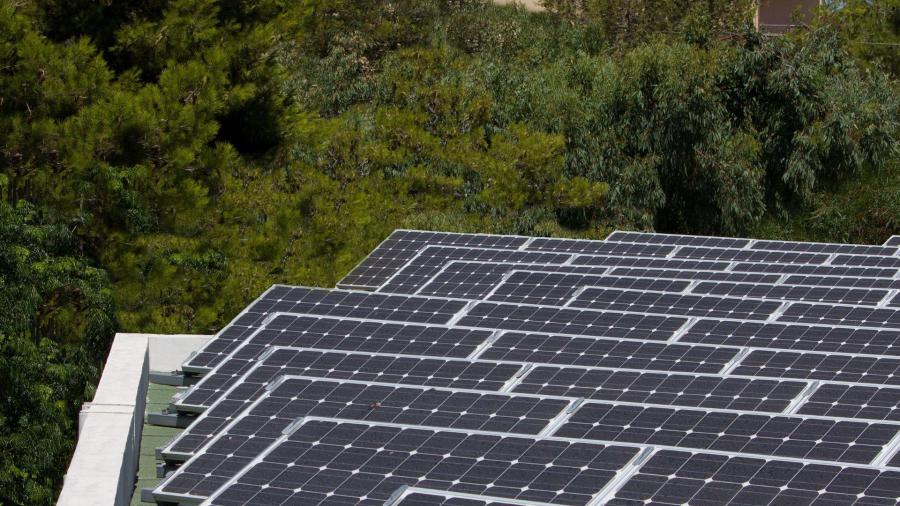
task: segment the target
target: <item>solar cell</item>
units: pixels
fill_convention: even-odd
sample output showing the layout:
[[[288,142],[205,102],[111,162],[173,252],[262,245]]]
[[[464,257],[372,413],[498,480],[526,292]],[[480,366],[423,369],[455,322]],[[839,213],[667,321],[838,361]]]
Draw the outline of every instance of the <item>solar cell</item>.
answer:
[[[676,374],[648,371],[635,371],[564,367],[536,366],[517,382],[513,391],[517,392],[622,402],[645,403],[768,412],[783,412],[807,386],[807,382],[744,378],[709,375]]]
[[[671,254],[673,258],[703,259],[714,260],[726,260],[734,262],[769,263],[808,264],[822,264],[831,257],[827,254],[823,254],[796,252],[732,249],[724,249],[687,246],[681,246]]]
[[[280,376],[278,381],[247,407],[202,448],[200,452],[179,468],[177,472],[158,487],[159,492],[171,497],[176,494],[197,497],[206,497],[224,484],[282,434],[297,418],[307,416],[359,420],[431,427],[503,432],[514,434],[536,435],[542,432],[553,419],[561,415],[571,404],[573,400],[535,396],[395,385],[391,384],[325,380],[299,376]]]
[[[894,247],[900,246],[900,235],[893,235],[885,241],[884,246],[896,246]]]
[[[889,308],[876,308],[802,303],[796,302],[789,305],[785,311],[777,318],[778,321],[789,322],[814,323],[833,325],[848,325],[855,326],[900,329],[900,310]]]
[[[887,290],[896,289],[900,289],[900,280],[884,278],[849,277],[827,276],[797,275],[789,275],[784,278],[783,283],[787,285],[800,285],[830,287],[846,287],[866,289],[882,289]]]
[[[615,337],[627,339],[666,340],[670,338],[688,322],[688,318],[656,315],[648,315],[566,308],[516,305],[481,302],[474,305],[458,320],[458,325],[463,326],[560,334],[603,337]]]
[[[440,326],[417,325],[354,319],[285,314],[276,314],[272,319],[232,351],[219,367],[200,379],[181,400],[181,406],[205,407],[222,391],[239,378],[265,350],[272,346],[313,348],[415,355],[465,358],[490,337],[493,332],[485,330],[470,330]]]
[[[831,265],[844,266],[853,266],[874,267],[894,269],[900,268],[900,257],[896,256],[889,257],[881,256],[866,256],[844,255],[836,255],[831,261]]]
[[[864,329],[849,327],[815,326],[807,325],[729,321],[699,320],[692,325],[678,338],[678,342],[687,343],[701,343],[709,345],[726,345],[762,348],[778,348],[788,350],[868,354],[900,356],[900,331],[891,330]]]
[[[271,352],[260,358],[235,382],[222,391],[195,422],[165,447],[162,454],[169,460],[179,460],[197,451],[225,425],[280,376],[290,375],[349,381],[371,381],[396,384],[492,391],[500,391],[523,370],[522,364],[403,356],[384,354],[337,352],[326,350],[283,348],[273,348]],[[185,408],[183,399],[175,404],[181,409]]]
[[[695,246],[729,248],[742,248],[747,246],[751,243],[751,239],[685,235],[619,231],[614,231],[604,240],[615,242],[627,242],[640,243]]]
[[[507,332],[502,334],[477,357],[482,359],[579,366],[642,369],[661,371],[700,372],[717,373],[738,355],[740,349],[721,346],[700,346],[606,339],[582,338],[554,335],[544,335],[513,332]]]
[[[653,455],[617,492],[614,499],[606,503],[612,506],[622,506],[646,503],[670,505],[693,504],[709,505],[728,504],[764,505],[809,504],[893,504],[900,495],[900,472],[852,466],[832,466],[775,460],[661,450]]]
[[[732,266],[731,271],[768,273],[791,274],[814,276],[831,276],[854,277],[884,278],[893,279],[900,269],[895,268],[863,267],[857,266],[847,266],[788,264],[764,264],[744,262],[739,262]]]
[[[783,251],[822,253],[841,253],[863,255],[881,255],[890,256],[896,253],[896,248],[884,247],[890,245],[879,246],[848,244],[768,240],[757,240],[738,238],[635,232],[615,231],[607,237],[606,241],[707,247]]]
[[[721,297],[634,290],[625,290],[601,288],[589,286],[570,300],[566,307],[637,311],[658,314],[715,318],[727,318],[753,320],[765,320],[774,315],[782,306],[782,302],[759,299]]]
[[[701,260],[645,257],[603,256],[581,255],[576,257],[571,261],[571,265],[603,266],[638,267],[672,269],[697,270],[714,270],[723,271],[732,267],[730,262],[722,262]]]
[[[344,422],[333,420],[307,419],[292,431],[268,447],[262,457],[243,470],[239,477],[218,491],[207,503],[213,505],[290,503],[297,504],[321,504],[340,500],[347,503],[381,505],[403,484],[506,498],[578,505],[586,504],[636,456],[638,449],[569,441],[462,431]]]
[[[831,254],[835,253],[859,255],[873,255],[890,256],[896,253],[896,248],[868,245],[797,242],[757,240],[750,245],[750,249],[808,252],[823,253],[827,253]]]
[[[675,247],[671,246],[651,244],[636,244],[570,239],[536,237],[525,245],[524,249],[535,251],[546,251],[583,254],[602,255],[639,256],[646,257],[665,257],[674,251]]]
[[[781,300],[805,301],[843,304],[876,305],[890,292],[886,290],[864,289],[837,287],[790,286],[786,283],[782,285],[753,284],[718,282],[699,282],[691,288],[691,293],[738,297],[745,297]]]
[[[378,291],[383,293],[410,294],[414,293],[431,278],[440,271],[449,260],[464,260],[488,262],[507,262],[527,264],[562,264],[571,259],[571,255],[554,253],[493,249],[484,249],[429,246],[424,248],[380,287]]]
[[[585,403],[573,413],[553,435],[561,437],[623,443],[658,445],[824,461],[869,464],[898,433],[898,426],[860,421],[838,421],[820,418],[675,408],[650,406]]]
[[[754,350],[730,372],[738,375],[753,376],[763,376],[775,378],[813,379],[880,385],[900,385],[900,359],[869,357],[788,352],[761,350]]]
[[[824,383],[818,387],[806,401],[800,405],[797,412],[801,414],[879,420],[900,421],[900,389],[888,387],[864,386],[845,384],[832,384]]]
[[[631,277],[665,279],[676,279],[701,280],[746,283],[765,283],[774,284],[780,282],[782,276],[775,274],[761,274],[749,272],[735,272],[731,271],[725,272],[701,270],[660,269],[625,267],[609,269],[608,275]]]
[[[183,370],[190,372],[208,372],[248,337],[254,333],[269,314],[280,312],[326,316],[418,323],[446,323],[466,305],[466,301],[431,298],[422,298],[346,291],[275,285],[266,292],[227,327],[195,355],[183,363]]]
[[[563,271],[571,273],[592,274],[601,275],[609,269],[603,267],[536,264],[525,264],[490,262],[450,261],[440,271],[422,285],[415,293],[418,295],[473,299],[482,299],[513,270],[522,269],[550,272],[555,271]]]
[[[523,237],[479,234],[462,234],[408,230],[396,230],[368,256],[338,283],[338,287],[349,288],[374,289],[382,284],[425,246],[429,244],[438,245],[450,245],[472,247],[516,249],[524,244],[528,239]]]
[[[690,285],[690,281],[678,280],[661,280],[580,274],[514,270],[490,293],[486,300],[526,304],[561,306],[571,299],[574,293],[585,286],[591,286],[630,289],[633,291],[658,291],[681,292]],[[621,306],[611,303],[601,308],[609,309],[619,308],[626,311],[645,311],[639,307],[633,309],[627,306]]]

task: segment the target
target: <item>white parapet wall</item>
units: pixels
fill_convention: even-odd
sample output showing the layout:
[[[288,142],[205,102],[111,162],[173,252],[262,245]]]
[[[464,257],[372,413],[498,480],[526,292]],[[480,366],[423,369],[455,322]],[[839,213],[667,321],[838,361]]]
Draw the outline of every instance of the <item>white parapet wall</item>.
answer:
[[[149,370],[167,372],[178,369],[187,356],[201,347],[209,340],[210,336],[134,334],[119,333],[115,337],[93,400],[83,406],[79,419],[79,436],[75,452],[69,465],[58,504],[65,506],[100,505],[126,505],[130,503],[136,477],[147,391]]]

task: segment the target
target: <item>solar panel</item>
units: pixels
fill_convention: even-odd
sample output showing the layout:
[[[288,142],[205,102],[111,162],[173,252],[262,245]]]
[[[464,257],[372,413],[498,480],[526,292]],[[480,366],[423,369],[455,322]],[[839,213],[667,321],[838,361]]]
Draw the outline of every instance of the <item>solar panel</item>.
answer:
[[[418,298],[357,292],[276,285],[272,287],[196,354],[183,364],[183,370],[190,372],[207,372],[257,330],[269,314],[279,312],[417,323],[446,323],[466,305],[465,301],[430,298]]]
[[[675,245],[701,246],[706,247],[733,248],[744,248],[750,244],[752,240],[737,238],[717,237],[682,235],[619,231],[615,231],[606,238],[606,241]]]
[[[525,250],[559,252],[598,255],[612,255],[654,257],[665,257],[672,253],[676,248],[671,246],[648,244],[634,244],[584,240],[548,238],[536,237],[525,245]]]
[[[280,376],[279,380],[238,415],[160,487],[158,492],[167,496],[206,497],[224,484],[272,443],[298,418],[308,416],[370,421],[431,427],[503,432],[514,434],[537,435],[572,404],[573,400],[520,394],[508,394],[395,385],[396,384],[325,380],[300,376]]]
[[[900,389],[891,387],[863,386],[847,384],[830,384],[826,383],[819,386],[805,402],[799,406],[797,412],[801,414],[879,420],[900,421]]]
[[[478,234],[461,234],[408,230],[396,230],[356,267],[338,283],[338,287],[348,288],[375,289],[383,283],[422,249],[426,244],[509,249],[517,249],[528,240],[524,237]]]
[[[881,256],[866,256],[844,255],[836,255],[831,261],[831,265],[844,266],[853,266],[874,267],[894,269],[900,268],[900,257],[896,256],[889,257]]]
[[[896,289],[900,289],[900,280],[881,278],[851,277],[823,276],[801,275],[789,275],[784,278],[783,283],[789,285],[803,285],[812,286],[835,287],[841,286],[846,287],[868,289],[883,289],[887,290]]]
[[[671,257],[678,258],[720,260],[725,260],[736,262],[774,263],[821,264],[829,260],[831,255],[811,253],[775,251],[709,248],[689,246],[682,246],[673,252]]]
[[[428,246],[424,248],[401,269],[384,283],[378,291],[386,293],[413,293],[439,271],[447,263],[448,259],[490,262],[510,262],[526,264],[563,264],[571,259],[571,255],[565,254],[503,250],[477,249]]]
[[[734,297],[747,297],[780,300],[807,301],[840,304],[876,305],[888,295],[890,291],[872,289],[820,287],[812,286],[791,286],[786,279],[785,285],[777,285],[721,282],[699,282],[691,288],[691,293],[715,295]]]
[[[898,432],[898,425],[853,421],[838,421],[821,418],[689,409],[650,406],[585,403],[555,432],[554,436],[621,443],[630,443],[733,452],[765,456],[777,456],[833,462],[868,464],[880,454],[883,446],[891,442]]]
[[[791,303],[779,317],[777,321],[818,323],[833,325],[852,325],[856,326],[900,329],[900,312],[896,309],[813,304],[803,303]]]
[[[481,302],[473,305],[457,323],[462,326],[536,332],[631,339],[665,340],[669,339],[688,322],[688,318],[576,309]]]
[[[812,351],[827,353],[850,353],[900,356],[900,331],[894,330],[863,329],[859,328],[749,322],[705,320],[698,320],[679,337],[678,342],[685,343],[701,343],[709,345],[725,345]]]
[[[756,240],[736,238],[699,236],[670,234],[615,231],[607,237],[606,241],[673,245],[747,249],[823,253],[841,253],[863,255],[883,255],[890,256],[896,254],[896,248],[884,247],[891,245],[878,246],[847,244],[765,240]]]
[[[616,492],[615,498],[607,502],[610,506],[620,506],[649,503],[670,505],[693,504],[739,504],[752,505],[801,504],[893,504],[900,495],[900,473],[861,467],[820,465],[811,463],[718,455],[700,452],[689,453],[663,450],[658,452]]]
[[[802,379],[816,379],[878,385],[900,385],[900,360],[891,358],[864,357],[858,356],[834,355],[757,350],[752,352],[735,367],[732,372],[739,375]]]
[[[766,412],[783,412],[808,387],[808,383],[799,381],[758,379],[735,377],[724,377],[713,374],[705,375],[587,368],[538,366],[532,369],[519,380],[513,391],[518,392],[609,401],[658,404]]]
[[[589,286],[571,299],[566,307],[579,308],[605,308],[615,310],[628,310],[659,314],[713,318],[725,318],[755,320],[767,320],[782,308],[783,302],[758,299],[721,297],[634,290],[625,290],[601,288]]]
[[[681,292],[690,286],[690,282],[682,280],[658,280],[642,278],[627,278],[607,276],[514,270],[491,291],[485,300],[556,306],[563,306],[571,299],[576,291],[586,286],[608,287],[635,290]],[[616,309],[617,305],[611,301],[608,306],[603,306],[603,309]],[[631,311],[645,311],[637,307],[631,308],[626,306],[622,310]],[[614,293],[631,293],[615,290]]]
[[[885,241],[884,246],[892,246],[896,247],[900,246],[900,235],[893,235]]]
[[[174,409],[199,413],[190,426],[159,451],[168,466],[179,466],[154,492],[157,501],[214,504],[446,504],[450,505],[561,504],[724,504],[831,503],[892,504],[900,500],[900,316],[900,258],[896,247],[844,245],[616,232],[604,241],[396,231],[343,281],[376,292],[273,286],[184,364],[187,371],[204,377],[173,400]]]
[[[660,371],[697,372],[717,373],[738,356],[740,349],[722,346],[703,346],[589,338],[580,338],[558,335],[545,335],[514,332],[507,332],[502,334],[481,353],[478,358],[494,360],[580,366],[643,369]]]
[[[235,503],[272,504],[323,504],[328,501],[358,504],[384,504],[399,487],[406,485],[516,499],[578,505],[585,504],[601,491],[638,453],[638,449],[569,441],[451,430],[442,430],[369,423],[355,423],[332,420],[307,419],[267,448],[264,454],[209,500],[208,504],[230,505]]]
[[[896,268],[865,267],[859,266],[839,266],[829,265],[825,266],[797,264],[766,264],[739,262],[734,264],[730,270],[735,271],[744,271],[764,273],[793,274],[813,276],[832,276],[855,277],[886,278],[891,279],[895,277],[900,270]]]

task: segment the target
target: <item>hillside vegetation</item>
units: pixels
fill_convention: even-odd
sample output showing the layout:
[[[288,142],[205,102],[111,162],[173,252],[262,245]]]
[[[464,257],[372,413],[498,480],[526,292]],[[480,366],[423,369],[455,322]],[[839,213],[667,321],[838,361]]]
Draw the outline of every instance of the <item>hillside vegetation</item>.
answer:
[[[899,0],[849,0],[839,12],[822,11],[813,25],[785,37],[765,38],[749,29],[749,0],[548,0],[543,14],[469,0],[153,0],[142,2],[98,2],[94,0],[19,0],[0,3],[0,304],[0,504],[52,504],[74,446],[77,409],[91,394],[114,331],[211,334],[272,283],[331,286],[395,227],[602,238],[614,228],[794,239],[879,243],[900,229],[900,198],[898,52]]]

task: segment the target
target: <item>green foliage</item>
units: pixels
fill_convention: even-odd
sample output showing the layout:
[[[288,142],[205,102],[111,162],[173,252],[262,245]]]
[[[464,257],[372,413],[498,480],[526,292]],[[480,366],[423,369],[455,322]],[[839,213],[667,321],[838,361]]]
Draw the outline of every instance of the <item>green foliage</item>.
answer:
[[[82,402],[89,398],[116,326],[106,274],[71,255],[74,237],[67,228],[45,223],[34,207],[22,202],[15,208],[0,202],[0,304],[5,309],[0,316],[0,500],[10,504],[51,504],[74,445],[77,414]]]

